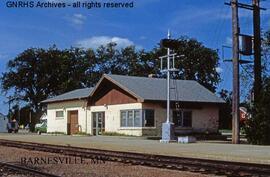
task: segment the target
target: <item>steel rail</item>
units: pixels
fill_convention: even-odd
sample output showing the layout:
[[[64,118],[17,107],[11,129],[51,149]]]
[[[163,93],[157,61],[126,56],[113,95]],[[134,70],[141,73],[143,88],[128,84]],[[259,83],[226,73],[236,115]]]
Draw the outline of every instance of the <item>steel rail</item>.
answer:
[[[29,176],[29,173],[35,176],[53,177],[59,177],[59,176],[52,174],[40,171],[27,167],[17,165],[4,162],[0,162],[0,165],[7,168],[15,170],[15,172],[26,172]]]
[[[255,176],[253,175],[262,176],[270,176],[270,165],[264,164],[247,163],[205,159],[193,158],[170,156],[149,154],[128,152],[124,152],[107,150],[102,150],[98,149],[67,146],[60,145],[44,144],[38,143],[17,141],[5,140],[0,139],[0,145],[5,146],[20,148],[31,150],[41,151],[54,153],[58,153],[71,156],[79,156],[85,158],[90,158],[101,159],[107,161],[114,161],[124,163],[129,163],[135,165],[139,165],[170,169],[204,173],[205,174],[212,174],[232,176]]]

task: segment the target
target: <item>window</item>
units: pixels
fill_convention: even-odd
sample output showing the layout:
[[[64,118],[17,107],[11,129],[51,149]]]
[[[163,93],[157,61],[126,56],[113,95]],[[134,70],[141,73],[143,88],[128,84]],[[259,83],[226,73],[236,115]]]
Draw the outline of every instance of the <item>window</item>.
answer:
[[[174,123],[176,127],[182,126],[182,112],[180,111],[173,111],[173,123]]]
[[[56,111],[56,118],[63,118],[64,116],[64,111]]]
[[[126,122],[127,118],[126,113],[125,111],[121,111],[121,127],[125,127],[126,126]]]
[[[134,118],[133,111],[127,111],[127,127],[133,127],[133,120]]]
[[[190,111],[173,111],[173,121],[176,127],[192,127],[192,112]]]
[[[187,111],[183,112],[183,127],[192,127],[192,115],[191,111]]]
[[[120,126],[123,127],[154,127],[154,110],[124,110],[120,111]]]
[[[141,120],[141,112],[139,110],[135,110],[134,113],[134,127],[140,127],[142,121]]]
[[[143,125],[141,126],[146,127],[154,127],[154,110],[144,110],[143,113]]]

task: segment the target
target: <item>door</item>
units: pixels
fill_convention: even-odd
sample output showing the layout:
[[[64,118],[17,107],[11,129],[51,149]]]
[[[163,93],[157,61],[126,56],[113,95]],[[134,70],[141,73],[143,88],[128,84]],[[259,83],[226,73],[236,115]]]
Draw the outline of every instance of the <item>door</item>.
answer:
[[[69,135],[75,134],[79,132],[78,117],[78,111],[69,111],[68,114],[67,132],[68,136]]]
[[[92,118],[93,122],[93,134],[96,135],[101,135],[105,130],[105,112],[93,112],[92,114],[93,120]]]

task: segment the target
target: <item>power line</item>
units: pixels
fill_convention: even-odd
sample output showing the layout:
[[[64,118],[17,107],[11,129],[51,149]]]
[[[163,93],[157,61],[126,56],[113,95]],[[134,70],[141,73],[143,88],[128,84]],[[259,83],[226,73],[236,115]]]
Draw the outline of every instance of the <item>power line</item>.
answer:
[[[211,44],[218,43],[219,35],[220,32],[222,28],[221,29],[222,22],[223,24],[222,18],[224,21],[224,13],[226,10],[227,9],[223,6],[222,5],[218,12],[218,20],[219,20],[217,24],[216,24],[213,32],[213,36]]]

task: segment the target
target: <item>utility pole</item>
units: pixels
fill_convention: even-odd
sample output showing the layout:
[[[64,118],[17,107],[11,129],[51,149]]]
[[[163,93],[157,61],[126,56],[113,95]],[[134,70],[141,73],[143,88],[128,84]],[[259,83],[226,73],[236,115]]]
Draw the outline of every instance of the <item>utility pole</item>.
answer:
[[[166,114],[167,116],[166,123],[169,123],[170,121],[170,97],[171,99],[170,95],[171,97],[170,90],[170,79],[171,77],[169,67],[170,69],[170,48],[167,48],[167,114]],[[168,33],[167,37],[169,37],[166,39],[170,39],[171,37],[170,31],[168,29]]]
[[[170,72],[172,72],[179,71],[174,67],[175,61],[176,53],[171,54],[171,50],[172,48],[176,48],[178,44],[178,41],[176,40],[170,39],[171,37],[170,31],[168,31],[167,39],[165,39],[161,40],[161,47],[163,47],[167,48],[167,55],[158,58],[162,59],[161,60],[161,72],[166,72],[167,76],[167,107],[166,118],[166,122],[162,123],[162,139],[159,141],[163,143],[168,143],[174,141],[175,141],[174,130],[174,122],[173,124],[170,120],[171,115],[170,114],[170,88],[171,90],[170,83]],[[167,59],[167,68],[165,69],[163,69],[163,59]],[[171,62],[172,59],[172,64]]]
[[[233,61],[233,84],[232,117],[233,117],[232,124],[232,144],[238,144],[240,139],[239,136],[240,135],[239,130],[239,102],[240,98],[239,83],[239,64],[251,63],[251,61],[245,60],[240,60],[240,54],[248,56],[252,56],[252,37],[244,34],[240,34],[239,22],[238,13],[238,8],[241,8],[253,11],[253,18],[254,46],[254,100],[255,104],[259,102],[262,85],[261,70],[261,45],[260,22],[260,10],[267,10],[260,7],[260,0],[252,0],[253,4],[251,5],[240,3],[236,0],[231,0],[230,4],[229,2],[224,4],[232,6],[232,27],[233,45],[232,49],[233,55],[232,63]],[[239,36],[241,36],[242,42],[241,52],[239,46]]]
[[[260,94],[262,86],[262,78],[261,74],[262,70],[261,65],[261,38],[260,19],[260,0],[253,0],[253,22],[254,48],[254,101],[255,105],[257,104],[260,99]]]
[[[166,116],[167,115],[166,121],[167,125],[170,121],[170,48],[167,48],[167,112]],[[168,32],[167,38],[170,39],[171,35],[169,29]]]
[[[239,130],[239,99],[240,101],[239,90],[239,38],[240,30],[239,26],[238,9],[238,0],[233,0],[231,1],[232,13],[232,27],[233,45],[232,49],[233,55],[233,89],[232,108],[232,118],[233,116],[232,125],[232,143],[235,144],[239,144],[240,137]]]

